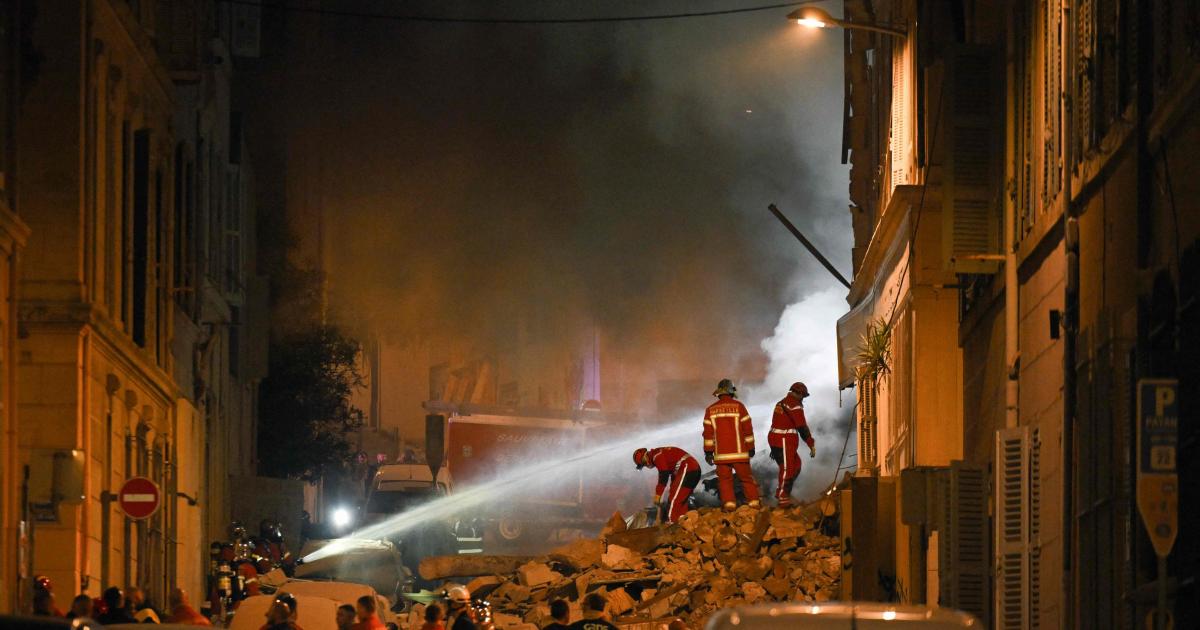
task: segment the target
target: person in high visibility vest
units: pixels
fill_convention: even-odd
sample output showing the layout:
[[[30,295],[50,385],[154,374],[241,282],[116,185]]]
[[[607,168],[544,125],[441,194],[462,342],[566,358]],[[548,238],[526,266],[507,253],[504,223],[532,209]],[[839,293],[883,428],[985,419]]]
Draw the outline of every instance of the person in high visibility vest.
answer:
[[[801,469],[801,459],[798,452],[798,447],[801,440],[809,447],[810,457],[815,457],[816,452],[814,439],[806,422],[803,405],[803,399],[810,395],[806,386],[803,382],[796,382],[791,387],[785,397],[775,405],[772,421],[772,426],[768,435],[771,457],[779,466],[778,485],[775,496],[780,507],[792,506],[791,493],[794,482]]]
[[[664,446],[650,449],[640,448],[634,452],[633,459],[638,469],[653,466],[658,472],[658,478],[655,490],[654,501],[659,508],[660,521],[674,523],[688,511],[688,499],[694,490],[700,479],[700,470],[698,461],[683,449],[672,446]]]
[[[736,388],[730,379],[722,379],[712,394],[719,399],[707,407],[704,417],[703,437],[706,463],[715,465],[718,479],[718,491],[725,511],[734,511],[737,506],[733,481],[735,473],[748,505],[755,508],[760,507],[759,491],[749,463],[755,452],[753,428],[750,416],[745,406],[736,399]]]

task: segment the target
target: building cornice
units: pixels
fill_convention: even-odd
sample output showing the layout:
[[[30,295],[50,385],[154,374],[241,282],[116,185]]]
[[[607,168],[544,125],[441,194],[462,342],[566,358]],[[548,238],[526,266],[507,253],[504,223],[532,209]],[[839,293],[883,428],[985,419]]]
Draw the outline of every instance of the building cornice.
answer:
[[[102,342],[102,352],[127,373],[134,375],[165,404],[172,404],[183,395],[181,389],[163,368],[155,364],[146,351],[136,345],[103,314],[91,304],[79,302],[37,301],[22,300],[18,304],[18,322],[23,335],[36,330],[69,330],[81,334],[89,332]]]
[[[100,3],[107,7],[115,17],[126,37],[126,42],[135,52],[149,72],[154,78],[161,97],[169,103],[174,101],[174,85],[169,72],[159,56],[153,42],[143,29],[139,21],[126,3],[107,0]]]
[[[902,226],[908,225],[907,219],[913,206],[922,203],[922,185],[897,185],[894,190],[880,219],[877,224],[859,269],[853,281],[846,301],[852,306],[857,305],[875,286],[879,278],[887,275],[885,267],[895,264],[895,245],[907,243],[912,235],[906,230],[901,230]],[[934,200],[926,199],[926,204]],[[902,234],[903,240],[897,240]]]
[[[30,234],[30,228],[14,213],[9,210],[4,203],[0,201],[0,248],[6,255],[10,255],[17,249],[24,247]]]

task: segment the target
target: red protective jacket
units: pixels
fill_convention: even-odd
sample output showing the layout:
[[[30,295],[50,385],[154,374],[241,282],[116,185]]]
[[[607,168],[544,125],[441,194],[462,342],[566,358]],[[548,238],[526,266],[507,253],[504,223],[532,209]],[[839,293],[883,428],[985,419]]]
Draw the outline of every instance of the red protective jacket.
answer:
[[[754,448],[754,437],[752,423],[746,407],[731,395],[720,395],[717,401],[708,406],[705,413],[703,435],[705,453],[713,453],[715,463],[731,463],[749,460],[749,451]]]
[[[807,425],[801,399],[789,393],[775,405],[769,438],[791,433],[797,433],[804,442],[810,447],[814,445],[814,440]],[[773,438],[768,441],[774,446],[779,446]]]
[[[683,475],[690,471],[699,471],[699,464],[691,455],[684,450],[673,446],[651,448],[647,454],[650,464],[655,467],[658,472],[658,478],[654,496],[662,496],[670,479],[673,474]]]

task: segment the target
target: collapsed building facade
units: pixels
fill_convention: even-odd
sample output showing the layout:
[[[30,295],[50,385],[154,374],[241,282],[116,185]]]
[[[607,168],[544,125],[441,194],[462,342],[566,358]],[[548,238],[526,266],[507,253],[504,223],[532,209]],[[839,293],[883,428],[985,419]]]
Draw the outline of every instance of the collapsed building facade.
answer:
[[[1191,3],[1112,0],[921,3],[850,0],[844,3],[847,101],[843,159],[850,163],[854,250],[850,311],[838,324],[841,385],[858,388],[858,470],[845,495],[854,512],[845,532],[855,546],[856,572],[872,567],[892,579],[891,586],[854,580],[854,596],[938,603],[975,612],[992,628],[1133,626],[1141,624],[1155,605],[1156,558],[1136,506],[1136,387],[1141,378],[1179,379],[1179,505],[1188,505],[1196,496],[1194,403],[1185,394],[1196,389],[1195,332],[1200,220],[1194,189],[1200,179],[1186,150],[1200,138],[1200,48],[1197,36],[1200,8]],[[1180,512],[1177,540],[1167,562],[1175,627],[1190,627],[1200,620],[1194,580],[1200,567],[1193,510]],[[862,30],[855,25],[889,26],[893,33]]]

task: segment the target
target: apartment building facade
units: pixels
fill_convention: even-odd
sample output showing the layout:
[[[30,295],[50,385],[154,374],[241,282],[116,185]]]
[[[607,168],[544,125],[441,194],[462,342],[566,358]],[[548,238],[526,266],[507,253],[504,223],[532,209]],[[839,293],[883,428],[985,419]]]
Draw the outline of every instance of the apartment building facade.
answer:
[[[859,388],[859,482],[894,527],[895,538],[875,562],[902,587],[867,594],[962,607],[982,615],[991,628],[1142,626],[1155,605],[1156,559],[1136,508],[1136,386],[1143,378],[1177,378],[1180,388],[1179,505],[1196,494],[1194,402],[1187,399],[1197,374],[1186,358],[1195,346],[1195,275],[1200,209],[1189,192],[1197,178],[1186,151],[1200,129],[1197,102],[1200,9],[1187,3],[1090,0],[927,3],[845,1],[846,21],[895,27],[901,36],[846,29],[847,124],[845,154],[852,166],[850,186],[855,233],[855,278],[839,333],[843,384]],[[1168,562],[1175,627],[1195,625],[1198,551],[1193,517],[1185,508]],[[886,374],[861,369],[880,352],[862,342],[872,323],[888,325]],[[922,293],[946,297],[953,307],[922,342]],[[939,408],[931,403],[931,389],[958,400]],[[959,353],[941,352],[937,340],[951,340]]]
[[[221,55],[229,33],[217,2],[55,1],[13,3],[19,88],[13,120],[16,172],[11,197],[16,214],[29,230],[16,280],[15,404],[4,408],[13,415],[15,454],[6,451],[6,471],[32,475],[23,492],[40,484],[38,462],[49,456],[78,458],[83,482],[80,497],[55,496],[45,504],[6,497],[4,516],[6,576],[17,576],[0,610],[26,609],[33,576],[48,575],[61,599],[81,591],[95,596],[106,586],[141,586],[158,606],[175,585],[203,597],[208,542],[222,535],[229,516],[229,477],[253,473],[254,388],[265,367],[265,346],[246,341],[257,293],[263,284],[254,277],[252,174],[228,95],[231,58]],[[131,476],[147,476],[159,486],[162,508],[145,520],[127,519],[115,500],[120,485]]]

